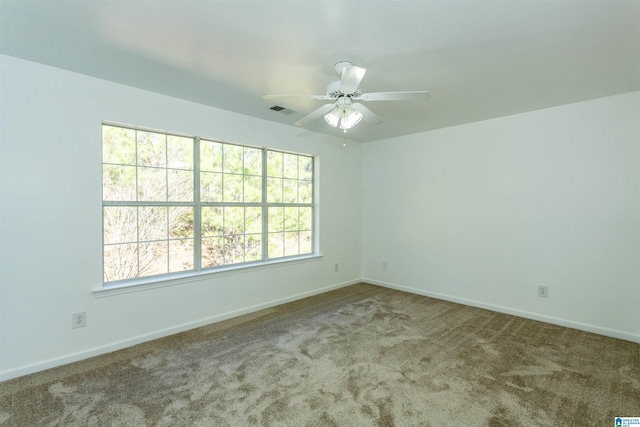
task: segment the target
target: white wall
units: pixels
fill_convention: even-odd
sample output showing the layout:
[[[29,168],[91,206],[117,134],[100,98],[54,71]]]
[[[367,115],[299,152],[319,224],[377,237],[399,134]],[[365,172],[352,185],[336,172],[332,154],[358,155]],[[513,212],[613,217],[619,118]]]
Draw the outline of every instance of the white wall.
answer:
[[[363,276],[371,282],[547,321],[640,342],[640,91],[611,97],[366,144],[363,149],[364,187],[363,214]],[[537,298],[537,284],[549,285],[549,299]],[[381,269],[381,261],[387,261],[387,271]]]
[[[355,282],[361,275],[361,144],[351,144],[343,149],[341,140],[145,91],[1,55],[0,170],[0,380],[6,379],[115,349],[261,307]],[[216,275],[181,285],[97,298],[93,290],[101,287],[101,126],[102,120],[112,121],[203,136],[231,142],[275,148],[317,155],[320,161],[320,240],[323,258],[234,274]],[[71,312],[87,311],[87,328],[71,330]],[[335,262],[340,262],[340,272],[334,273]]]

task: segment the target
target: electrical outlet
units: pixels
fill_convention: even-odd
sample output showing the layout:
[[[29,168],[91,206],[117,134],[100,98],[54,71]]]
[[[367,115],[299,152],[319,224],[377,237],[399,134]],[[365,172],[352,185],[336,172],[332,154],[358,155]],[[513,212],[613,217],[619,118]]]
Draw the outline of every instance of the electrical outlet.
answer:
[[[381,270],[386,271],[388,269],[388,265],[387,261],[381,261]]]
[[[548,286],[544,285],[538,285],[538,297],[544,298],[548,298]]]
[[[82,312],[77,312],[72,314],[72,328],[74,329],[79,328],[86,327],[86,312],[84,311]]]
[[[337,263],[335,263],[334,268],[334,272],[338,272],[339,270],[339,264]]]

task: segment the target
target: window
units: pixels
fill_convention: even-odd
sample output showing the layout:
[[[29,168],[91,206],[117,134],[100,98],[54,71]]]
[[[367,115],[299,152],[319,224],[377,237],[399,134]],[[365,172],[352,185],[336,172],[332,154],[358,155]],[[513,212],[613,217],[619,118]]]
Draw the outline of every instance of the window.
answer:
[[[314,249],[314,221],[313,184],[314,160],[311,156],[225,143],[199,138],[109,124],[102,124],[103,171],[103,252],[104,282],[123,281],[176,273],[208,271],[232,265],[255,264],[271,260],[312,254]]]

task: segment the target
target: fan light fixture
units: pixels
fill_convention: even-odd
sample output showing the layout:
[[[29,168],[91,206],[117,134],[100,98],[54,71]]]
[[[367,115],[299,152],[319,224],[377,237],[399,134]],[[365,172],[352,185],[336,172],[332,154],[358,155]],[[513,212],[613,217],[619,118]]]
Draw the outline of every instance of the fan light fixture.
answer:
[[[333,109],[328,113],[324,116],[325,121],[331,126],[333,127],[337,127],[339,123],[342,116],[342,112],[336,107]]]
[[[325,121],[332,127],[339,127],[345,131],[352,128],[361,121],[363,114],[355,109],[351,106],[351,99],[347,97],[340,97],[335,107],[324,116]]]
[[[353,127],[360,122],[363,116],[360,112],[353,109],[354,108],[348,108],[343,114],[340,126],[343,129],[349,129]]]

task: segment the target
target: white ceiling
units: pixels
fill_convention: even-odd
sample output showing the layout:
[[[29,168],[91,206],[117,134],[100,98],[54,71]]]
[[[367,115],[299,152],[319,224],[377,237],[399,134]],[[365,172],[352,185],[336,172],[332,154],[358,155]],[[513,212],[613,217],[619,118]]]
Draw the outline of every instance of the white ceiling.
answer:
[[[360,124],[345,135],[350,140],[366,142],[612,95],[640,89],[640,0],[436,0],[414,1],[392,0],[254,0],[210,1],[0,0],[0,52],[10,55],[292,126],[299,119],[321,105],[325,101],[278,100],[278,104],[296,112],[288,115],[267,109],[276,103],[261,98],[266,94],[324,94],[327,84],[338,79],[332,65],[344,59],[368,70],[361,86],[363,92],[414,90],[429,90],[433,97],[425,102],[370,102],[366,105],[385,121],[379,125]],[[343,135],[320,119],[302,130]]]

